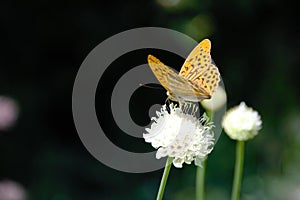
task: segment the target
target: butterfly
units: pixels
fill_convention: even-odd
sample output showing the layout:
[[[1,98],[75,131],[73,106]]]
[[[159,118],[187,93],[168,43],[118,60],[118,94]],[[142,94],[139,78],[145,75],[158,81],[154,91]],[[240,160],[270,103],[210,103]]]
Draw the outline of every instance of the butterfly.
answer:
[[[186,102],[197,102],[201,101],[205,99],[210,99],[213,93],[218,86],[220,79],[220,74],[218,69],[211,58],[210,52],[211,48],[211,43],[209,39],[204,39],[193,49],[185,61],[178,75],[176,71],[175,71],[161,62],[161,61],[152,55],[148,55],[148,63],[152,71],[158,80],[161,84],[167,91],[168,98],[173,101]]]

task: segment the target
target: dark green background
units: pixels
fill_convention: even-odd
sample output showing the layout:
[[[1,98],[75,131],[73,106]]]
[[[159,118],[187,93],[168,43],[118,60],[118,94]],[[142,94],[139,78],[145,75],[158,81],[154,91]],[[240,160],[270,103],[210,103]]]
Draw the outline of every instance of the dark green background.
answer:
[[[0,95],[5,95],[15,98],[20,106],[20,114],[16,125],[11,130],[0,132],[0,179],[12,179],[22,184],[28,192],[30,199],[45,200],[148,199],[155,199],[162,171],[142,174],[128,174],[108,168],[92,157],[81,143],[74,126],[72,117],[71,102],[72,89],[76,74],[83,60],[94,47],[107,38],[122,31],[138,27],[151,26],[170,28],[186,34],[198,41],[208,37],[212,42],[212,55],[220,71],[226,87],[229,108],[243,101],[260,112],[263,122],[263,128],[255,139],[246,143],[245,166],[242,190],[242,199],[248,200],[261,199],[299,199],[300,177],[298,170],[300,166],[300,136],[299,77],[300,71],[298,55],[299,45],[296,1],[246,0],[213,1],[205,0],[179,0],[176,6],[167,6],[164,2],[177,2],[171,0],[143,1],[139,0],[119,1],[51,1],[1,1],[0,6],[1,39],[0,70]],[[207,199],[229,199],[231,190],[235,148],[235,143],[223,133],[208,160],[207,173]],[[105,85],[101,88],[100,82],[96,100],[98,112],[107,112],[106,125],[111,132],[108,136],[115,143],[124,148],[139,151],[152,149],[141,139],[133,139],[119,131],[111,121],[108,111],[110,93],[113,86]],[[193,199],[195,182],[195,167],[186,165],[181,169],[172,168],[164,199]],[[129,53],[112,64],[120,69],[107,73],[105,79],[109,81],[112,74],[119,76],[135,65],[144,62],[147,54],[155,52],[173,60],[165,62],[179,69],[184,59],[151,49]],[[153,94],[148,103],[164,102],[165,94],[163,90],[141,88],[130,106],[133,118],[141,124],[149,122],[142,99],[143,95]]]

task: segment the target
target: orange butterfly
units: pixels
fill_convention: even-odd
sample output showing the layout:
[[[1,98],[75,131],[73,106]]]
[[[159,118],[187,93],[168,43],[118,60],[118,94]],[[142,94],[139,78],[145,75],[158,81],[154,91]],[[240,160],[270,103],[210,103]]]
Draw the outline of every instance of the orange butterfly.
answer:
[[[163,64],[160,60],[155,57],[151,55],[148,56],[148,62],[150,67],[152,71],[163,87],[167,90],[167,94],[170,99],[174,101],[184,102],[188,101],[193,102],[197,102],[206,99],[210,99],[212,94],[218,86],[220,79],[220,74],[217,68],[213,62],[210,55],[211,43],[209,39],[204,39],[194,48],[185,61],[178,75],[174,70],[167,66]]]

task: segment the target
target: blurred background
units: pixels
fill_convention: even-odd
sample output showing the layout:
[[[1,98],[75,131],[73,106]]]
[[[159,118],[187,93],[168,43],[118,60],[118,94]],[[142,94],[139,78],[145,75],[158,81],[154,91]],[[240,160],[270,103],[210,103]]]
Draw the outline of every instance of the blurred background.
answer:
[[[242,187],[242,200],[269,199],[300,200],[300,94],[299,79],[300,69],[298,55],[300,45],[295,1],[245,0],[212,1],[206,0],[157,0],[141,1],[137,0],[117,1],[32,1],[1,1],[0,6],[1,39],[0,70],[0,200],[56,200],[141,199],[150,200],[155,199],[163,170],[141,174],[131,174],[117,171],[104,165],[91,156],[81,142],[74,126],[72,115],[72,88],[78,70],[82,62],[91,50],[104,40],[115,34],[129,29],[148,26],[166,27],[186,34],[198,41],[208,37],[212,42],[212,56],[220,71],[225,84],[228,98],[228,108],[245,101],[248,105],[259,111],[263,121],[263,128],[256,138],[246,143],[244,177]],[[127,53],[114,62],[105,75],[99,85],[96,97],[97,113],[105,113],[105,127],[107,136],[116,144],[122,148],[138,152],[149,151],[153,149],[141,139],[133,138],[123,133],[116,127],[109,110],[111,90],[118,78],[132,67],[145,63],[147,54],[154,52],[161,55],[166,63],[179,70],[184,59],[170,53],[149,49]],[[208,160],[206,179],[207,199],[230,199],[235,151],[235,142],[230,140],[223,132]],[[192,165],[185,165],[183,169],[172,168],[165,193],[165,199],[194,199],[196,168]],[[139,88],[131,102],[130,110],[133,120],[142,125],[150,122],[144,105],[145,95],[149,96],[147,103],[165,103],[165,91],[147,88]],[[168,63],[168,57],[173,58]]]

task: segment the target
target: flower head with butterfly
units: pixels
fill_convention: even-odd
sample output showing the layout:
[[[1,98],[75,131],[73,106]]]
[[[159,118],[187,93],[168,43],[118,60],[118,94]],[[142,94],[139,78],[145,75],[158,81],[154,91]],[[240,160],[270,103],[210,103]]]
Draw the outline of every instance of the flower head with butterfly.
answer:
[[[210,99],[212,95],[218,86],[220,79],[219,71],[212,60],[210,54],[211,44],[208,39],[203,39],[192,51],[187,58],[178,74],[172,69],[164,64],[158,59],[150,54],[148,57],[148,62],[151,69],[154,74],[163,87],[167,90],[168,99],[179,103],[179,108],[171,104],[169,108],[170,112],[166,111],[166,105],[163,106],[161,112],[157,112],[158,118],[152,117],[154,121],[150,128],[145,130],[149,133],[144,135],[145,141],[151,143],[153,147],[158,149],[157,158],[166,156],[174,158],[173,163],[176,167],[181,167],[184,162],[189,164],[196,159],[196,163],[201,166],[201,162],[211,151],[214,144],[213,133],[212,129],[213,125],[211,121],[207,127],[207,123],[201,124],[209,120],[205,115],[198,119],[194,112],[185,112],[191,109],[198,109],[196,105],[191,103],[196,103],[205,99]]]

